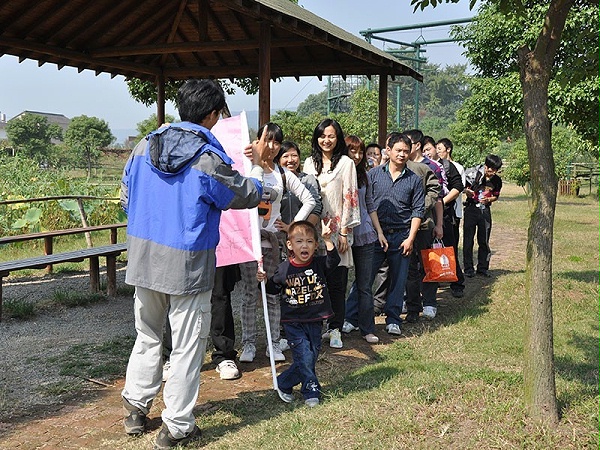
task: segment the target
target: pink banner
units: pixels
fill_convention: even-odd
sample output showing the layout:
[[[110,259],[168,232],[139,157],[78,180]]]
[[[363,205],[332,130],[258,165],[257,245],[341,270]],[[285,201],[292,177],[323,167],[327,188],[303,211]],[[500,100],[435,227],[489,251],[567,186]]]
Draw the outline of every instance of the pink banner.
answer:
[[[261,258],[260,239],[260,232],[258,228],[258,218],[257,207],[249,210],[227,210],[222,213],[220,225],[220,241],[216,249],[217,267],[252,261],[257,261]],[[250,160],[244,155],[243,150],[249,142],[249,135],[246,115],[244,111],[240,115],[219,120],[211,131],[217,138],[227,153],[234,160],[233,168],[243,174],[249,173],[251,166]]]

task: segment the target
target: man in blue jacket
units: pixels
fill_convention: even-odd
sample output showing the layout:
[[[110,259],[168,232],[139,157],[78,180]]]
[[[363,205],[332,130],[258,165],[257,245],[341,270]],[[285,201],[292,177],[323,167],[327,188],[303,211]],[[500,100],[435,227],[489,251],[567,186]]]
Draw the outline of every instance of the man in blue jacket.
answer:
[[[146,417],[162,383],[162,344],[163,328],[167,314],[171,328],[172,350],[170,358],[171,374],[164,387],[163,396],[165,407],[162,413],[163,426],[156,439],[155,449],[164,449],[186,444],[200,438],[201,432],[195,424],[193,409],[197,399],[200,380],[200,371],[210,330],[211,295],[216,267],[215,249],[219,239],[219,223],[222,210],[257,207],[262,195],[263,166],[269,155],[269,150],[262,139],[251,145],[253,166],[247,179],[232,168],[233,162],[209,130],[216,124],[225,105],[224,92],[217,82],[210,80],[189,80],[182,85],[177,96],[177,106],[182,122],[162,127],[151,133],[134,148],[124,170],[121,189],[121,202],[128,215],[127,237],[128,251],[127,283],[135,286],[134,303],[137,338],[130,357],[122,396],[125,413],[124,427],[127,434],[138,435],[145,431]]]

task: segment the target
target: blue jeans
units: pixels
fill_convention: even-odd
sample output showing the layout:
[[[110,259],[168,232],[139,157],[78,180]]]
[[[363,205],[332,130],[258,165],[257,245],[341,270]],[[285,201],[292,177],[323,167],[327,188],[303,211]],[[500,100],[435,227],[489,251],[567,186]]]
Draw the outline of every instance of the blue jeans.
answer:
[[[371,287],[372,285],[372,274],[373,258],[375,243],[362,246],[353,246],[352,249],[355,268],[355,279],[353,283],[348,297],[346,301],[346,320],[355,326],[358,326],[362,335],[373,334],[375,330],[374,319],[374,307]]]
[[[375,244],[370,286],[373,282],[378,270],[384,261],[388,261],[389,269],[388,277],[390,282],[386,303],[384,309],[386,316],[386,324],[394,324],[401,325],[402,321],[400,317],[402,308],[410,258],[403,255],[399,246],[409,235],[409,229],[392,233],[385,232],[385,236],[388,243],[388,249],[386,253],[380,245]]]
[[[322,322],[318,321],[316,322],[305,322],[283,323],[284,330],[292,353],[293,362],[291,366],[277,377],[278,388],[285,393],[291,394],[294,386],[301,384],[301,393],[305,399],[320,397],[321,387],[318,381],[315,368],[321,345]]]
[[[422,282],[425,275],[421,254],[421,250],[431,248],[433,241],[432,229],[418,231],[414,242],[412,255],[409,259],[409,266],[406,287],[406,291],[407,297],[406,301],[407,311],[410,313],[417,313],[421,312],[424,306],[430,306],[437,307],[437,290],[440,283],[434,282]]]

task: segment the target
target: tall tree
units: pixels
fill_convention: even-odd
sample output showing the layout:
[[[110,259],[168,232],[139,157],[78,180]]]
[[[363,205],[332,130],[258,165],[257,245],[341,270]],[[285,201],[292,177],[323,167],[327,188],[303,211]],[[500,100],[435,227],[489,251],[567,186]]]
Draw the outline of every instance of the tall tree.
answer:
[[[140,140],[157,128],[157,116],[154,112],[151,116],[136,124],[136,128],[138,132],[137,139]],[[175,117],[166,113],[165,118],[165,122],[172,123],[176,121]]]
[[[522,96],[523,120],[531,175],[532,199],[526,258],[526,295],[530,298],[525,348],[524,381],[525,401],[531,416],[540,422],[555,425],[558,421],[554,364],[552,302],[552,267],[553,225],[556,206],[557,181],[551,143],[551,121],[549,115],[549,88],[551,80],[557,73],[556,63],[560,63],[562,56],[569,53],[572,49],[560,47],[568,16],[575,5],[579,8],[594,5],[596,20],[598,0],[541,0],[537,2],[525,0],[488,0],[484,4],[497,8],[507,20],[517,17],[527,17],[527,13],[538,8],[542,11],[541,19],[535,22],[523,21],[523,27],[519,33],[503,35],[510,39],[510,48],[516,57]],[[443,0],[410,0],[416,9],[439,5]],[[510,61],[497,59],[497,71],[510,66]],[[492,53],[503,45],[501,40],[489,49]],[[444,0],[445,3],[456,3],[461,0]],[[577,67],[563,68],[577,73]],[[474,6],[477,0],[470,0],[470,7]],[[595,72],[598,72],[597,56],[595,62]],[[497,26],[502,28],[503,22],[498,21]],[[597,24],[595,35],[597,39]]]
[[[17,154],[32,158],[40,162],[45,161],[48,157],[53,146],[52,139],[62,139],[62,130],[58,125],[49,123],[46,117],[35,114],[26,113],[17,119],[9,121],[6,128],[7,137],[11,143],[16,149]]]
[[[73,118],[65,134],[65,142],[68,147],[78,155],[79,159],[86,164],[88,180],[91,175],[92,164],[97,161],[101,155],[101,149],[111,144],[115,138],[112,134],[106,121],[98,118],[82,115]]]

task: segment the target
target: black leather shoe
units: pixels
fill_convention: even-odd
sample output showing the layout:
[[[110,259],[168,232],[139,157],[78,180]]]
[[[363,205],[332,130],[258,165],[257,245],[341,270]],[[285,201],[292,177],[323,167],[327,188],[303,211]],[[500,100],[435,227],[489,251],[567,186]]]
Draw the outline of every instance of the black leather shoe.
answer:
[[[173,448],[180,446],[184,446],[191,443],[195,442],[201,439],[202,435],[201,430],[195,425],[192,431],[185,436],[181,438],[177,439],[172,436],[169,431],[164,423],[155,441],[154,450],[165,450]]]
[[[461,289],[451,289],[451,293],[453,297],[458,298],[462,298],[464,295],[464,291]]]
[[[478,269],[477,274],[484,277],[489,278],[491,277],[491,274],[486,270],[479,270]]]
[[[464,275],[467,277],[471,278],[475,276],[475,271],[472,269],[468,269],[464,271]]]
[[[411,323],[415,323],[419,321],[419,312],[408,312],[406,315],[405,320],[406,322]]]

